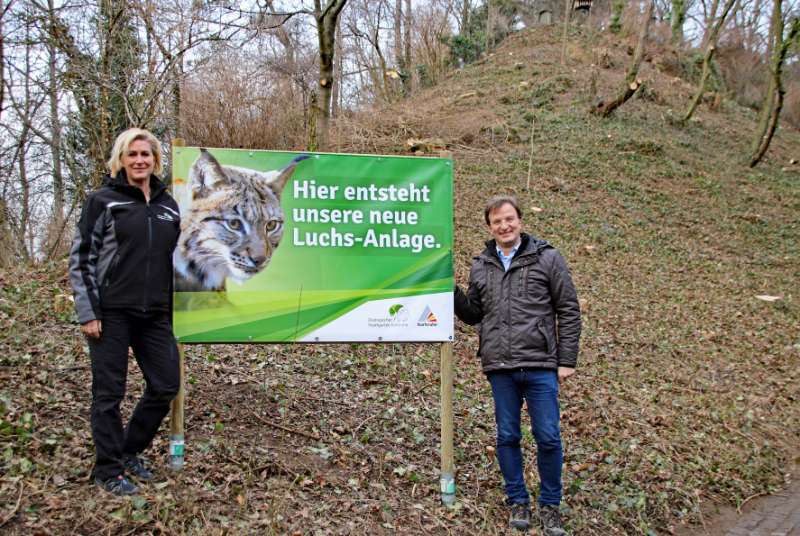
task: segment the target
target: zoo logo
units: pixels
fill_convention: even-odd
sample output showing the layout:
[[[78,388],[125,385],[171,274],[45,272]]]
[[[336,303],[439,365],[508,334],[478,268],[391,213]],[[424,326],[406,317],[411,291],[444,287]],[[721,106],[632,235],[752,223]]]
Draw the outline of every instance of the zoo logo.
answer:
[[[392,318],[393,322],[402,323],[407,323],[409,315],[408,309],[401,304],[394,304],[389,309],[389,313]]]

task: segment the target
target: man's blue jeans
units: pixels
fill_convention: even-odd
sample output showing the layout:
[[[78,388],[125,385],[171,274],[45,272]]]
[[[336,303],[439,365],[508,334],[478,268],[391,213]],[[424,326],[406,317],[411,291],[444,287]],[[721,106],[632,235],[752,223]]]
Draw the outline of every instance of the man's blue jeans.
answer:
[[[539,505],[560,504],[562,492],[561,475],[563,459],[560,431],[560,419],[558,399],[558,380],[556,371],[543,369],[517,369],[506,371],[490,372],[487,376],[491,385],[495,406],[495,414],[497,429],[497,457],[505,482],[505,488],[508,504],[531,502],[524,480],[522,452],[520,447],[521,433],[520,425],[522,402],[526,400],[533,433],[537,446],[537,461],[540,483]]]

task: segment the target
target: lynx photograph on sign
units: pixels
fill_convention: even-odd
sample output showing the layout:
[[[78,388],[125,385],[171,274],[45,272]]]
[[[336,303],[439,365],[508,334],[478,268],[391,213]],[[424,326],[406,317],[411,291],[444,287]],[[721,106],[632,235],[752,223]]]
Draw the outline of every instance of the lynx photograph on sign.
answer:
[[[304,153],[175,147],[173,157],[173,193],[181,208],[181,236],[174,256],[175,274],[174,331],[181,343],[238,342],[354,342],[451,341],[453,336],[452,201],[452,163],[451,159]]]

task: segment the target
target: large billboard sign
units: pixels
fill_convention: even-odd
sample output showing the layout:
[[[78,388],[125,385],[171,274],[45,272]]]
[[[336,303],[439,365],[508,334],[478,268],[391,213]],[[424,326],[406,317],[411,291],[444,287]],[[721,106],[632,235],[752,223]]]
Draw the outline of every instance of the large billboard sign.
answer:
[[[453,336],[452,201],[452,161],[448,159],[175,147],[173,157],[173,194],[181,207],[181,235],[175,255],[174,331],[180,342],[298,342],[451,341]]]

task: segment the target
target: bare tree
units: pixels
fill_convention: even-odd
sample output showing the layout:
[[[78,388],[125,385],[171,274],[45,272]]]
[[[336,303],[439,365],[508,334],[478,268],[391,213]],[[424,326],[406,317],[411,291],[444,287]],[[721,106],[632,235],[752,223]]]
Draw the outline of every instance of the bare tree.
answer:
[[[411,0],[405,0],[405,10],[403,20],[403,38],[404,44],[402,68],[406,75],[403,79],[404,87],[406,90],[406,94],[410,92],[411,75],[410,71],[412,68],[412,29],[413,23],[411,5]]]
[[[643,58],[653,12],[654,8],[654,0],[648,0],[647,8],[644,17],[644,22],[641,28],[631,64],[627,72],[625,82],[625,86],[618,96],[610,102],[605,103],[601,103],[594,109],[594,113],[607,117],[612,114],[615,110],[630,99],[641,86],[642,82],[638,77],[639,69]]]
[[[391,101],[395,94],[392,79],[400,77],[398,70],[390,69],[386,53],[381,45],[382,38],[381,34],[383,18],[386,13],[386,4],[381,0],[380,2],[370,2],[362,4],[362,9],[350,11],[353,15],[347,23],[347,27],[351,35],[358,40],[367,43],[373,58],[368,58],[362,47],[357,47],[356,52],[360,59],[363,69],[369,73],[374,89],[374,93],[378,100]],[[397,45],[402,55],[402,45]],[[361,30],[358,26],[365,26],[365,30]],[[395,30],[394,35],[398,35]]]
[[[48,251],[55,251],[61,244],[64,233],[65,216],[64,211],[64,205],[66,197],[65,182],[62,165],[62,128],[59,107],[60,96],[59,83],[58,51],[48,32],[42,36],[47,50],[48,75],[47,80],[47,95],[49,107],[50,127],[50,136],[44,136],[43,140],[49,145],[52,164],[52,180],[53,186],[52,215],[46,240]],[[47,0],[47,17],[46,24],[51,25],[55,22],[55,8],[53,0]]]
[[[785,93],[782,77],[783,68],[789,49],[800,33],[800,19],[796,18],[791,19],[788,35],[784,36],[784,23],[782,9],[782,0],[774,0],[771,24],[771,39],[770,39],[772,54],[770,70],[770,83],[764,98],[756,133],[752,146],[752,154],[749,164],[750,168],[757,165],[768,149],[779,122],[780,115],[783,105]]]
[[[397,65],[397,70],[402,82],[403,94],[408,95],[411,89],[411,29],[412,25],[411,8],[410,0],[395,0],[394,21],[394,53]]]
[[[472,7],[472,2],[469,0],[462,0],[461,5],[461,11],[459,21],[459,25],[458,29],[460,34],[466,34],[468,30],[470,18]]]
[[[348,0],[328,0],[323,7],[321,0],[314,0],[314,16],[316,21],[319,45],[319,102],[317,106],[318,117],[317,124],[316,147],[320,150],[325,150],[328,146],[328,138],[331,109],[332,89],[334,82],[334,63],[336,26],[340,14]]]
[[[697,89],[684,117],[684,121],[690,120],[692,116],[703,96],[710,71],[710,64],[717,45],[719,34],[733,5],[736,0],[727,0],[722,12],[711,27],[707,31],[703,41],[706,43],[701,75]]]
[[[687,0],[671,0],[670,22],[671,30],[671,42],[673,46],[678,46],[682,45],[684,38],[684,26],[686,19],[687,10],[689,6]]]
[[[425,87],[435,84],[444,77],[450,68],[450,52],[447,44],[448,38],[451,34],[449,6],[432,3],[418,8],[415,14],[415,40],[413,44],[413,53],[418,69],[417,79],[420,86]]]
[[[344,92],[342,90],[342,83],[344,79],[344,51],[341,24],[337,24],[335,48],[335,57],[334,59],[337,84],[333,84],[331,112],[331,117],[336,118],[339,114],[341,109]]]
[[[84,151],[92,163],[92,168],[87,172],[89,185],[93,188],[99,187],[105,171],[104,163],[110,150],[112,140],[116,133],[131,124],[129,114],[131,107],[127,105],[137,97],[132,90],[135,86],[134,80],[141,50],[131,20],[130,8],[126,3],[116,0],[100,0],[97,18],[97,55],[91,54],[88,48],[79,44],[68,24],[50,11],[48,28],[51,42],[66,58],[64,81],[72,95],[79,112],[79,127],[82,147],[74,146],[71,150]],[[45,6],[39,6],[42,11],[46,11]]]
[[[33,256],[33,245],[36,233],[33,227],[32,216],[34,210],[33,179],[29,172],[27,154],[32,145],[35,116],[45,100],[45,95],[36,91],[35,82],[33,74],[34,52],[33,18],[27,9],[21,16],[24,32],[21,42],[23,46],[22,55],[18,62],[9,63],[9,72],[4,81],[10,105],[18,119],[16,126],[18,130],[12,131],[13,126],[6,123],[5,128],[16,140],[7,171],[14,181],[9,183],[4,193],[5,215],[4,219],[14,238],[14,250],[27,264]]]
[[[5,35],[4,32],[4,21],[14,2],[14,0],[0,0],[0,118],[2,118],[2,113],[4,108],[5,98],[4,69],[2,68],[5,59],[4,48]]]
[[[403,52],[403,0],[395,0],[394,17],[393,16],[394,26],[393,30],[394,46],[394,53],[398,66],[398,70],[402,73],[404,73],[406,68],[405,63],[405,58]]]

